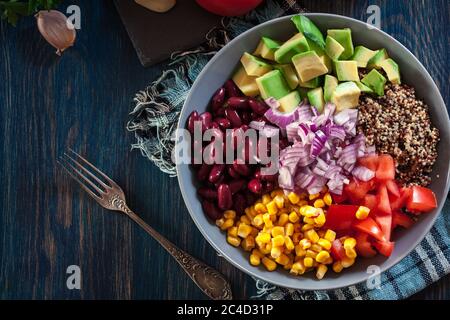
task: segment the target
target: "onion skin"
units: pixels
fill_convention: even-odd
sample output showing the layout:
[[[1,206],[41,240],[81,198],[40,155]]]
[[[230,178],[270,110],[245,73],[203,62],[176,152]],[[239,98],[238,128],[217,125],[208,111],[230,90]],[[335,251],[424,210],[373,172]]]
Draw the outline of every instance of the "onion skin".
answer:
[[[37,20],[37,25],[40,32],[47,42],[57,49],[56,54],[60,56],[65,50],[73,45],[75,41],[76,37],[76,32],[74,27],[65,15],[59,11],[55,10],[47,11],[43,10],[38,12],[35,16]]]

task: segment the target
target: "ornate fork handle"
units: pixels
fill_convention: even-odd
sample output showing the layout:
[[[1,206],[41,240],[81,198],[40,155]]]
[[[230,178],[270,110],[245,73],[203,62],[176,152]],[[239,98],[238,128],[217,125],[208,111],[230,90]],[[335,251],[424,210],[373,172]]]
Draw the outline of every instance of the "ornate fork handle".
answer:
[[[175,259],[202,291],[212,299],[217,300],[232,300],[232,292],[229,284],[222,274],[201,262],[176,246],[151,227],[137,215],[133,211],[129,209],[124,200],[114,196],[110,203],[118,210],[123,212],[146,231],[150,235],[162,245]]]

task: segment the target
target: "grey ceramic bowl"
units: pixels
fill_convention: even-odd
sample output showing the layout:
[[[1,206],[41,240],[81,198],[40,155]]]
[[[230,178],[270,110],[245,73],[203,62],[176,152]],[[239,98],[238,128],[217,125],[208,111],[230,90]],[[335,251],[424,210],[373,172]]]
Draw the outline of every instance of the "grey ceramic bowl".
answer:
[[[442,208],[449,188],[450,124],[445,105],[437,87],[426,70],[410,51],[389,35],[377,29],[371,28],[361,21],[338,15],[310,13],[306,14],[324,33],[325,29],[351,27],[354,44],[363,45],[371,49],[386,48],[389,54],[399,65],[401,69],[403,82],[414,86],[418,97],[422,98],[431,108],[432,122],[440,131],[439,157],[435,165],[431,187],[438,199],[438,208],[432,212],[422,215],[419,220],[410,230],[395,231],[394,238],[396,245],[393,253],[388,259],[380,255],[371,259],[358,259],[354,266],[337,275],[330,271],[323,280],[316,280],[313,275],[295,277],[279,267],[276,272],[268,272],[262,267],[252,267],[248,261],[248,253],[239,248],[232,247],[226,241],[225,235],[203,213],[199,199],[196,193],[196,180],[189,165],[177,165],[178,180],[185,203],[195,223],[208,242],[224,257],[232,264],[246,273],[258,278],[279,286],[298,289],[313,290],[332,289],[351,285],[368,279],[367,266],[378,265],[382,272],[396,264],[415,248],[430,229]],[[178,126],[185,127],[188,115],[195,110],[204,111],[212,95],[231,75],[241,56],[244,51],[253,52],[261,36],[267,36],[286,41],[296,31],[288,16],[269,21],[253,28],[234,39],[215,55],[202,71],[196,80],[184,105]]]

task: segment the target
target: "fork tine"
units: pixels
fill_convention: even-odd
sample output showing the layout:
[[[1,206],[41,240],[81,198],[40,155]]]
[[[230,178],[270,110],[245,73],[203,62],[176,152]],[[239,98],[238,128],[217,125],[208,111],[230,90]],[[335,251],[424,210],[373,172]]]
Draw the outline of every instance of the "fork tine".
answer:
[[[79,170],[68,161],[67,159],[61,158],[61,160],[65,162],[65,164],[71,168],[76,174],[86,182],[96,191],[100,194],[104,194],[105,192],[96,185]],[[67,170],[67,167],[66,168]]]
[[[97,195],[90,189],[74,174],[61,162],[58,159],[57,162],[73,179],[77,181],[84,190],[92,197],[96,200],[98,201],[102,199]]]
[[[81,169],[85,172],[97,182],[106,189],[111,187],[107,185],[101,180],[96,176],[93,174],[80,163],[65,152],[64,151],[64,155],[70,159],[71,159],[73,163],[74,163]]]
[[[86,159],[76,152],[70,148],[68,148],[69,150],[84,162],[89,165],[92,169],[100,175],[109,183],[111,187],[118,187],[118,185],[104,173],[96,167]]]

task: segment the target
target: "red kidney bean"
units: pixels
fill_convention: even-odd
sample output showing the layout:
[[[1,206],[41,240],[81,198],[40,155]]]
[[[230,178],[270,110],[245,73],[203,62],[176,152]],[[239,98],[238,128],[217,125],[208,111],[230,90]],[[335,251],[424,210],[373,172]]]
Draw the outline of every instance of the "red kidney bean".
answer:
[[[234,195],[232,200],[233,202],[233,209],[236,211],[237,215],[243,215],[245,212],[246,205],[246,201],[245,196],[240,193],[238,193]]]
[[[239,97],[234,96],[234,97],[229,97],[226,103],[229,107],[236,109],[247,109],[249,108],[248,99],[247,97]]]
[[[214,187],[217,188],[225,181],[225,175],[221,175],[219,179],[214,183]]]
[[[241,177],[233,168],[232,166],[228,166],[227,171],[229,176],[231,176],[233,178],[237,179]]]
[[[209,200],[213,200],[217,199],[218,195],[217,191],[216,190],[204,187],[202,187],[198,189],[197,192],[201,198]]]
[[[207,216],[214,221],[221,218],[222,216],[222,211],[218,209],[214,203],[210,201],[206,200],[203,200],[202,205],[202,207]]]
[[[191,134],[195,133],[194,132],[194,125],[195,121],[201,120],[199,119],[199,115],[197,111],[194,111],[189,115],[188,120],[188,129]]]
[[[236,110],[227,108],[226,110],[225,108],[225,115],[230,121],[232,125],[232,126],[236,128],[241,126],[242,124],[241,117],[240,119],[238,112],[237,114]]]
[[[244,134],[250,127],[246,124],[244,124],[240,126],[240,129],[243,130]]]
[[[220,131],[220,127],[219,125],[216,121],[212,121],[211,124],[211,128],[215,129],[219,129]]]
[[[249,112],[242,112],[241,116],[242,120],[242,121],[245,125],[249,124],[252,120],[251,116]]]
[[[234,194],[238,192],[244,188],[246,184],[246,180],[242,179],[235,179],[237,180],[232,180],[229,184],[230,190],[232,194]]]
[[[263,188],[262,184],[260,180],[253,178],[255,179],[250,180],[247,185],[249,190],[255,194],[259,194],[261,193]]]
[[[223,210],[227,210],[231,208],[232,204],[232,194],[228,185],[223,183],[221,184],[220,184],[217,190],[218,196],[218,204],[219,208]]]
[[[209,178],[208,180],[212,183],[214,183],[218,181],[222,175],[224,170],[225,166],[224,164],[215,164],[212,168],[209,174]]]
[[[263,181],[269,181],[274,182],[278,180],[278,174],[269,175],[265,174],[265,175],[261,173],[261,169],[257,169],[254,174],[254,177]]]
[[[225,89],[224,87],[220,87],[213,96],[212,101],[212,108],[213,112],[215,112],[219,109],[222,108],[225,100]]]
[[[248,103],[253,112],[259,115],[264,115],[264,113],[270,108],[263,102],[252,98],[250,99],[249,99]]]
[[[211,169],[211,165],[210,165],[203,163],[200,168],[197,172],[197,178],[199,181],[203,181],[207,179],[210,173]]]
[[[226,118],[219,117],[214,119],[214,122],[218,123],[219,127],[224,130],[231,127],[231,121]]]
[[[212,120],[212,116],[210,112],[205,112],[201,114],[200,115],[199,117],[202,122],[202,129],[203,131],[207,129],[211,128]]]
[[[235,171],[239,174],[243,176],[247,176],[251,174],[251,170],[249,166],[245,164],[238,164],[236,159],[233,163],[233,167],[234,171]]]
[[[241,96],[240,90],[238,88],[232,80],[227,80],[224,85],[224,87],[229,98],[230,97]]]

